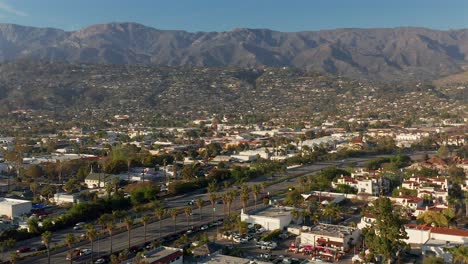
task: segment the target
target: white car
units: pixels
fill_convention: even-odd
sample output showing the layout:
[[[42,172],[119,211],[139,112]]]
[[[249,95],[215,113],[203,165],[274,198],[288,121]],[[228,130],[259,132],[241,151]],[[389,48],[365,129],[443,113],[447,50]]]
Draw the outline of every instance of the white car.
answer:
[[[204,225],[200,227],[200,230],[207,230],[209,227],[206,225]]]
[[[99,259],[98,259],[93,263],[98,264],[104,264],[106,262],[105,259],[101,258]]]
[[[80,255],[83,256],[89,255],[93,252],[92,251],[91,249],[83,249],[82,248],[81,253]]]

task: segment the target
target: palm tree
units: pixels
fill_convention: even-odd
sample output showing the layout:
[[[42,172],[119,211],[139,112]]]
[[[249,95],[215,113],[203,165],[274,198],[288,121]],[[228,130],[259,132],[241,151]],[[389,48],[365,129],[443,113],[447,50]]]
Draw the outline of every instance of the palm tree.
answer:
[[[68,252],[70,263],[72,263],[73,259],[73,255],[71,250],[73,245],[76,241],[76,237],[71,233],[67,233],[65,237],[65,243],[67,246],[69,250]]]
[[[322,209],[322,216],[329,217],[329,223],[333,222],[332,221],[332,219],[334,219],[338,218],[341,212],[339,206],[333,203],[331,203]]]
[[[255,184],[252,187],[252,191],[254,198],[254,203],[255,209],[257,208],[257,204],[258,196],[260,192],[261,187],[259,186],[261,185]]]
[[[134,221],[132,220],[134,219],[129,216],[126,216],[124,220],[126,228],[127,228],[128,238],[128,248],[130,251],[130,244],[131,234],[131,230],[133,226]]]
[[[113,188],[113,185],[109,182],[108,181],[105,185],[105,190],[107,194],[107,199],[110,199]]]
[[[202,198],[198,198],[200,199],[197,199],[196,204],[199,210],[199,217],[201,223],[202,220],[202,210],[204,203],[203,199]]]
[[[242,188],[241,193],[240,200],[241,198],[243,208],[245,211],[245,209],[247,205],[248,199],[249,201],[249,196],[250,188],[248,186],[244,185]]]
[[[176,230],[176,222],[178,214],[178,210],[175,208],[174,207],[171,211],[171,213],[170,213],[172,218],[174,222],[174,233]]]
[[[232,215],[231,214],[231,207],[232,203],[234,200],[236,194],[234,193],[236,192],[228,192],[227,197],[227,202],[228,212],[228,216]]]
[[[141,221],[144,227],[144,241],[145,245],[147,241],[147,224],[148,224],[150,220],[150,216],[148,215],[143,215],[141,219]]]
[[[94,226],[95,225],[89,224],[85,225],[85,227],[86,232],[85,235],[90,242],[91,244],[91,261],[93,260],[94,246],[94,240],[97,238],[98,232]]]
[[[191,218],[192,212],[192,207],[190,206],[188,206],[184,208],[185,216],[186,214],[187,224],[187,228],[190,224],[189,219],[190,216]]]
[[[210,198],[209,196],[210,202],[213,208],[212,209],[212,221],[214,221],[215,215],[215,204],[217,199],[217,195],[214,193],[210,193]]]
[[[113,220],[111,220],[106,224],[106,228],[109,234],[110,238],[110,253],[112,256],[113,250],[113,232],[114,232],[116,228],[115,224]]]
[[[115,219],[113,215],[109,214],[103,214],[98,220],[99,224],[100,224],[106,229],[109,234],[110,238],[110,253],[112,256],[112,246],[113,238],[112,236],[115,229]]]
[[[458,263],[462,264],[464,263],[468,263],[468,247],[466,246],[461,246],[461,245],[456,247],[448,249],[448,250],[453,256],[453,263]]]
[[[42,235],[42,240],[44,244],[47,248],[48,260],[48,264],[50,264],[50,241],[51,243],[52,233],[49,231],[45,231]]]
[[[308,179],[304,176],[299,178],[299,182],[301,187],[301,193],[305,192],[304,191],[304,188],[308,181]]]
[[[166,213],[164,209],[165,208],[157,208],[157,210],[155,212],[156,215],[159,220],[159,238],[161,238],[162,221],[162,219]]]
[[[227,207],[229,194],[227,193],[223,193],[221,199],[222,197],[223,207],[223,213],[226,214],[226,209]]]

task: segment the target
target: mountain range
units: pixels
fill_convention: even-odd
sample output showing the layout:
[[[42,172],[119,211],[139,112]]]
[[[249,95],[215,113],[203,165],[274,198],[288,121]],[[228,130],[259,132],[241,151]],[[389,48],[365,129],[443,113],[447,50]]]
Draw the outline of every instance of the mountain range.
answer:
[[[110,64],[144,64],[172,66],[183,66],[224,67],[229,66],[255,68],[268,67],[294,67],[308,70],[361,78],[387,80],[432,80],[468,69],[468,29],[452,30],[445,31],[411,27],[366,29],[344,29],[296,32],[280,32],[267,29],[248,29],[244,28],[223,32],[192,32],[173,30],[161,30],[134,23],[108,23],[94,25],[75,31],[65,31],[60,29],[27,27],[11,24],[0,24],[0,61],[8,61],[24,58],[52,61]]]

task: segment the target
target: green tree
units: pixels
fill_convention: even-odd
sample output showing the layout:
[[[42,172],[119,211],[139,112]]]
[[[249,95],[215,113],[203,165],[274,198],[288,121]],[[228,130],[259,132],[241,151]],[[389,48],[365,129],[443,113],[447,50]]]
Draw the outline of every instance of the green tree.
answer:
[[[432,256],[428,256],[424,258],[423,263],[424,264],[445,264],[445,262],[443,258]]]
[[[27,222],[28,227],[28,231],[33,234],[39,234],[40,232],[40,228],[38,224],[39,224],[38,219],[35,217],[31,217]]]
[[[45,231],[41,236],[42,240],[44,244],[47,248],[48,260],[48,264],[50,264],[50,244],[52,237],[52,233],[49,231]]]
[[[451,248],[447,250],[452,254],[453,258],[453,263],[458,264],[463,264],[468,263],[468,246],[460,246],[462,245]]]
[[[455,217],[455,213],[450,209],[443,209],[442,213],[435,211],[428,211],[418,216],[418,220],[422,221],[426,224],[430,225],[434,224],[435,226],[444,227],[449,227],[450,223]]]
[[[370,251],[370,258],[377,256],[382,256],[386,261],[391,262],[406,246],[404,239],[407,239],[407,235],[404,227],[404,223],[400,216],[401,216],[400,212],[394,209],[390,199],[386,197],[382,197],[373,201],[373,206],[367,207],[369,208],[368,213],[375,216],[376,220],[370,224],[370,226],[363,228],[363,234],[366,245]]]
[[[437,150],[437,156],[443,159],[448,157],[448,154],[449,156],[450,151],[447,146],[443,145]]]

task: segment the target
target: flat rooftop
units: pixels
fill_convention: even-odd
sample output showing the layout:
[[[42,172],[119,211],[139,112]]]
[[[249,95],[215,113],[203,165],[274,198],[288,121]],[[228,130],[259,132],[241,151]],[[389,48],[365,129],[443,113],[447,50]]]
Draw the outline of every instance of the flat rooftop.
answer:
[[[158,260],[162,259],[176,253],[179,253],[181,257],[182,255],[182,250],[176,248],[164,247],[159,247],[155,249],[150,251],[149,251],[143,255],[144,259],[148,262],[151,263]]]
[[[31,201],[25,200],[16,199],[6,198],[0,197],[0,204],[7,204],[11,205],[27,203],[32,203]]]
[[[236,257],[219,254],[217,254],[204,261],[200,263],[209,264],[246,264],[251,263],[262,264],[266,264],[271,262],[256,261],[256,260],[252,262],[250,259]]]
[[[249,215],[254,215],[268,217],[274,217],[290,215],[291,213],[294,209],[290,207],[279,207],[269,206],[267,207],[255,210],[248,212]]]
[[[312,227],[311,228],[308,232],[309,233],[317,234],[319,235],[333,237],[343,237],[344,235],[348,235],[352,233],[356,228],[346,226],[338,225],[323,224],[319,224]]]
[[[424,243],[424,246],[443,246],[448,248],[453,247],[460,245],[463,245],[468,244],[468,243],[456,242],[449,242],[448,244],[446,240],[430,239]]]

